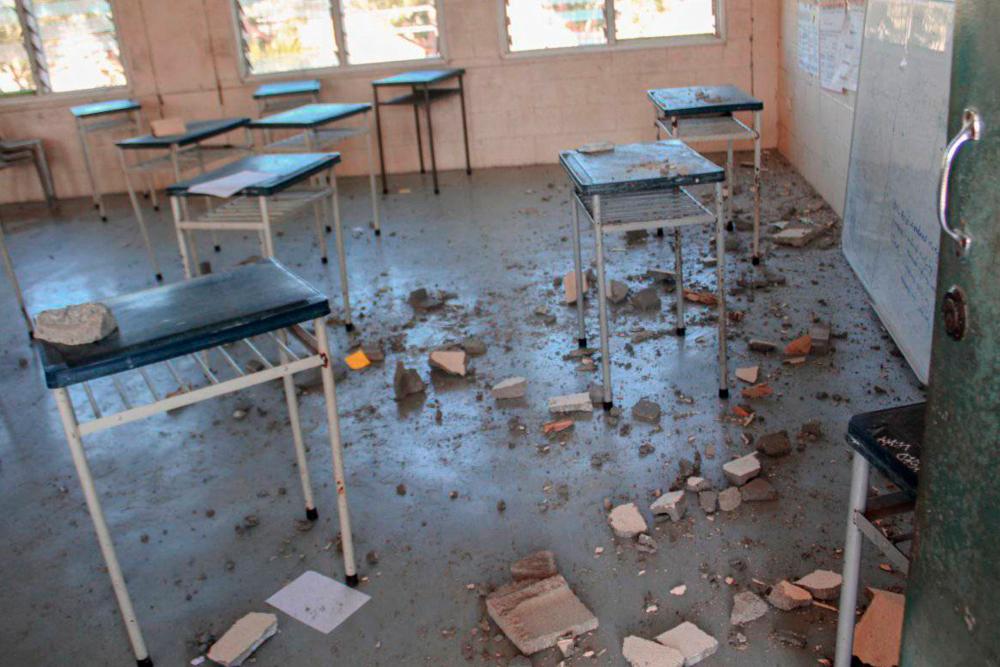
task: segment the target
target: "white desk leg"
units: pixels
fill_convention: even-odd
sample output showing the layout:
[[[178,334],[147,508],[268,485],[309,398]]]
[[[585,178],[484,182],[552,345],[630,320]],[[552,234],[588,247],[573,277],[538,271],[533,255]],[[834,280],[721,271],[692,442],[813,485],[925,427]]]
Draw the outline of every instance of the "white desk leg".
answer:
[[[66,389],[58,388],[53,390],[67,440],[97,537],[99,544],[138,665],[145,667],[152,665],[114,548],[85,454],[74,410]]]
[[[99,212],[102,221],[107,221],[107,218],[98,184],[94,173],[91,156],[86,127],[83,121],[77,118],[77,128],[85,164],[85,168],[91,188],[92,199],[94,206]]]
[[[839,605],[835,655],[835,667],[850,667],[852,659],[855,622],[862,543],[862,533],[855,523],[855,513],[863,513],[866,508],[869,477],[869,462],[859,453],[855,451],[853,459],[851,485],[843,561],[842,584]]]
[[[718,340],[719,390],[718,394],[720,399],[728,399],[729,395],[727,366],[728,362],[727,317],[725,277],[725,249],[726,227],[723,215],[724,206],[723,191],[723,183],[716,183],[716,245],[717,263],[716,268],[718,296]],[[730,191],[730,202],[732,193]]]
[[[321,262],[324,264],[328,263],[327,247],[324,232],[324,222],[327,218],[327,205],[324,197],[313,201],[314,222],[317,241],[321,254]],[[317,151],[318,141],[314,130],[307,128],[303,134],[306,152],[313,153]],[[313,187],[322,188],[325,181],[325,175],[319,174],[310,178]],[[329,224],[325,229],[329,231]]]
[[[676,322],[675,334],[679,337],[683,337],[686,333],[684,290],[682,235],[680,227],[674,227],[675,274],[675,288]]]
[[[355,586],[358,582],[345,478],[339,419],[337,410],[336,391],[331,362],[325,321],[321,317],[313,321],[320,353],[325,357],[326,362],[321,368],[325,399],[337,497],[338,511],[345,570],[345,580],[348,585]]]
[[[14,292],[20,310],[27,324],[29,335],[33,336],[33,324],[27,310],[21,289],[14,270],[13,264],[6,245],[2,224],[0,222],[0,253],[2,257],[5,272]]]
[[[578,324],[578,346],[581,350],[587,347],[587,343],[584,316],[584,296],[581,245],[581,235],[579,215],[579,204],[576,196],[571,196],[571,204],[573,211],[573,228],[572,232],[574,259],[575,278],[577,287],[577,294],[576,305]]]
[[[762,156],[761,121],[761,112],[754,112],[754,130],[756,136],[754,146],[754,207],[752,265],[758,265],[760,261],[760,241],[761,191]]]
[[[138,198],[132,183],[128,167],[124,155],[124,151],[120,149],[118,152],[120,164],[125,181],[129,198],[140,229],[141,235],[149,257],[150,263],[154,270],[155,277],[158,282],[162,282],[163,278],[151,241]]]
[[[607,301],[602,219],[601,197],[596,194],[593,198],[593,213],[596,250],[598,293],[598,302],[601,351],[603,394],[603,409],[610,410],[613,406],[610,364],[608,310]],[[578,298],[582,298],[582,281],[578,286]]]
[[[329,173],[332,193],[331,197],[334,216],[334,228],[343,303],[344,310],[345,328],[349,332],[354,330],[351,313],[345,250],[342,225],[340,215],[338,189],[336,176],[332,168]]]
[[[727,143],[726,175],[725,194],[724,202],[725,204],[725,216],[727,229],[731,231],[735,229],[733,218],[733,206],[735,182],[734,173],[734,142],[731,138]]]
[[[174,220],[175,230],[178,240],[178,245],[181,256],[185,276],[188,280],[193,277],[192,266],[187,241],[190,238],[185,230],[182,229],[181,222],[187,220],[183,215],[182,208],[178,197],[170,196],[171,209]]]
[[[298,402],[293,377],[286,374],[283,378],[284,389],[292,431],[293,441],[300,480],[302,487],[307,520],[314,521],[318,518],[318,513],[316,508],[307,457],[302,435]],[[279,346],[279,354],[282,365],[289,362],[289,355]],[[283,328],[278,334],[282,343],[287,343],[287,334]]]
[[[374,226],[374,232],[376,236],[380,236],[381,232],[380,215],[376,180],[374,168],[374,156],[373,143],[370,126],[366,124],[365,129],[367,149],[368,170],[372,207]]]
[[[262,239],[265,257],[274,257],[274,251],[273,240],[271,230],[268,200],[266,196],[258,196],[258,202],[263,230]]]

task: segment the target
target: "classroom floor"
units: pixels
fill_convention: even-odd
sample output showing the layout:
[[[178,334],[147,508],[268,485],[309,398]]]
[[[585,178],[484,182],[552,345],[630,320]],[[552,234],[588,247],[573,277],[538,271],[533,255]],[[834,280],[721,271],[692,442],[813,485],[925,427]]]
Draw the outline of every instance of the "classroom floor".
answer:
[[[758,417],[746,429],[723,417],[740,399],[717,401],[714,313],[690,304],[687,338],[673,337],[673,295],[664,291],[661,311],[641,314],[626,304],[612,307],[614,391],[623,416],[612,424],[599,409],[556,437],[541,434],[549,396],[587,390],[600,371],[581,372],[562,356],[576,347],[575,308],[563,304],[553,281],[572,267],[567,183],[558,166],[538,167],[443,173],[440,197],[419,174],[396,177],[384,202],[382,239],[370,234],[367,181],[342,178],[350,283],[358,330],[352,340],[383,343],[387,360],[362,371],[344,371],[338,386],[354,534],[368,604],[327,636],[279,612],[279,633],[255,653],[254,666],[504,664],[518,652],[485,617],[484,592],[509,580],[508,563],[539,548],[555,551],[562,574],[600,620],[599,630],[582,638],[566,665],[624,665],[620,642],[630,633],[650,638],[688,619],[719,639],[721,648],[705,665],[812,665],[832,656],[836,614],[819,607],[785,613],[776,609],[741,630],[728,625],[732,596],[756,579],[772,583],[820,568],[839,570],[850,469],[843,433],[851,414],[921,399],[922,390],[875,316],[838,246],[839,228],[803,249],[772,247],[761,269],[746,261],[748,232],[738,232],[741,250],[729,254],[730,308],[746,313],[731,329],[731,367],[759,364],[776,395],[752,403]],[[306,389],[301,406],[321,520],[307,533],[295,528],[303,513],[283,395],[278,386],[268,385],[89,437],[87,451],[143,630],[156,665],[182,665],[204,653],[207,642],[249,611],[272,611],[263,601],[306,569],[342,578],[342,565],[333,542],[337,526],[321,393]],[[4,281],[0,291],[0,530],[6,545],[0,552],[0,663],[11,665],[134,665],[60,425],[10,290]],[[31,310],[149,287],[152,277],[125,197],[110,197],[110,221],[102,224],[85,200],[64,201],[57,216],[34,204],[0,207],[11,252]],[[683,459],[701,458],[702,475],[723,487],[722,463],[751,449],[741,438],[786,429],[795,441],[802,424],[818,419],[823,436],[763,465],[780,498],[709,517],[692,501],[682,522],[650,525],[660,550],[650,556],[612,537],[603,500],[636,501],[646,514],[654,489],[668,490]],[[779,155],[766,154],[764,223],[800,216],[831,223],[837,217]],[[320,265],[308,218],[284,227],[276,240],[277,256],[340,304],[336,264]],[[746,349],[750,336],[785,342],[809,329],[813,316],[832,321],[835,352],[797,367]],[[648,268],[673,264],[670,241],[653,237],[631,245],[618,235],[608,241],[608,275],[639,289]],[[429,373],[427,350],[466,335],[479,336],[489,347],[464,380]],[[685,231],[685,259],[692,285],[714,286],[707,229]],[[180,279],[180,262],[167,211],[151,216],[154,240],[168,281]],[[399,358],[431,382],[425,396],[394,403],[391,374]],[[203,242],[202,255],[217,271],[258,252],[251,239],[231,233],[217,255]],[[529,378],[527,398],[512,406],[500,406],[488,395],[491,384],[513,374]],[[418,287],[455,293],[443,309],[414,315],[406,296]],[[879,557],[869,547],[862,571],[862,584],[898,588],[904,579],[878,569]],[[664,410],[659,428],[633,420],[629,410],[641,397],[655,400]],[[740,288],[737,279],[767,270],[774,285]],[[781,628],[806,635],[806,647],[788,646],[772,634]],[[554,649],[533,656],[533,665],[556,665],[563,657]],[[338,326],[330,328],[337,354],[348,350],[348,335]],[[587,311],[591,341],[598,341],[594,298]],[[746,187],[736,197],[742,220],[750,219]],[[658,334],[643,342],[629,341],[641,329]],[[593,236],[586,233],[585,258],[593,257]],[[252,515],[258,527],[236,531]]]

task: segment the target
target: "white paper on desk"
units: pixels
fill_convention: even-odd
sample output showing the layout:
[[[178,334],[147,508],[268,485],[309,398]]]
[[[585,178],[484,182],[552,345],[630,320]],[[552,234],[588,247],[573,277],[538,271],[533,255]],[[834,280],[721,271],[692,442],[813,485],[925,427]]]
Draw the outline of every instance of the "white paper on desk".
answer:
[[[274,174],[248,170],[244,170],[219,178],[202,182],[196,185],[189,187],[188,192],[192,194],[201,194],[225,198],[230,197],[244,188],[272,178]]]
[[[323,633],[327,634],[337,627],[368,601],[371,597],[314,571],[307,571],[292,582],[270,597],[266,602],[294,618]]]

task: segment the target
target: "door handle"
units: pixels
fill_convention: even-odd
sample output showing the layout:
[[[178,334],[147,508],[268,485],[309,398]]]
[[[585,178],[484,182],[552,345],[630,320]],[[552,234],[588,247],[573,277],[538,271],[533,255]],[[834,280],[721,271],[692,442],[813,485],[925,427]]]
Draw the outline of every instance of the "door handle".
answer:
[[[973,240],[965,231],[953,229],[948,221],[949,186],[952,167],[954,160],[964,145],[970,141],[977,141],[981,138],[983,129],[980,115],[975,109],[967,108],[963,114],[963,121],[961,131],[950,140],[943,156],[939,183],[938,202],[938,218],[942,231],[958,245],[958,256],[965,256]]]

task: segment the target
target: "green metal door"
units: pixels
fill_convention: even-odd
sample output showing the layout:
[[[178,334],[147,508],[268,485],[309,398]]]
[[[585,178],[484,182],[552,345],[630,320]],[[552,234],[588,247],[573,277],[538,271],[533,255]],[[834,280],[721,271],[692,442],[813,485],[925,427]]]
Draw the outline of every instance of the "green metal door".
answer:
[[[915,554],[908,585],[901,665],[908,666],[1000,666],[1000,36],[1000,0],[957,0],[949,121],[954,159],[949,178],[943,178],[946,228],[942,234],[930,376],[928,413],[919,484]]]

